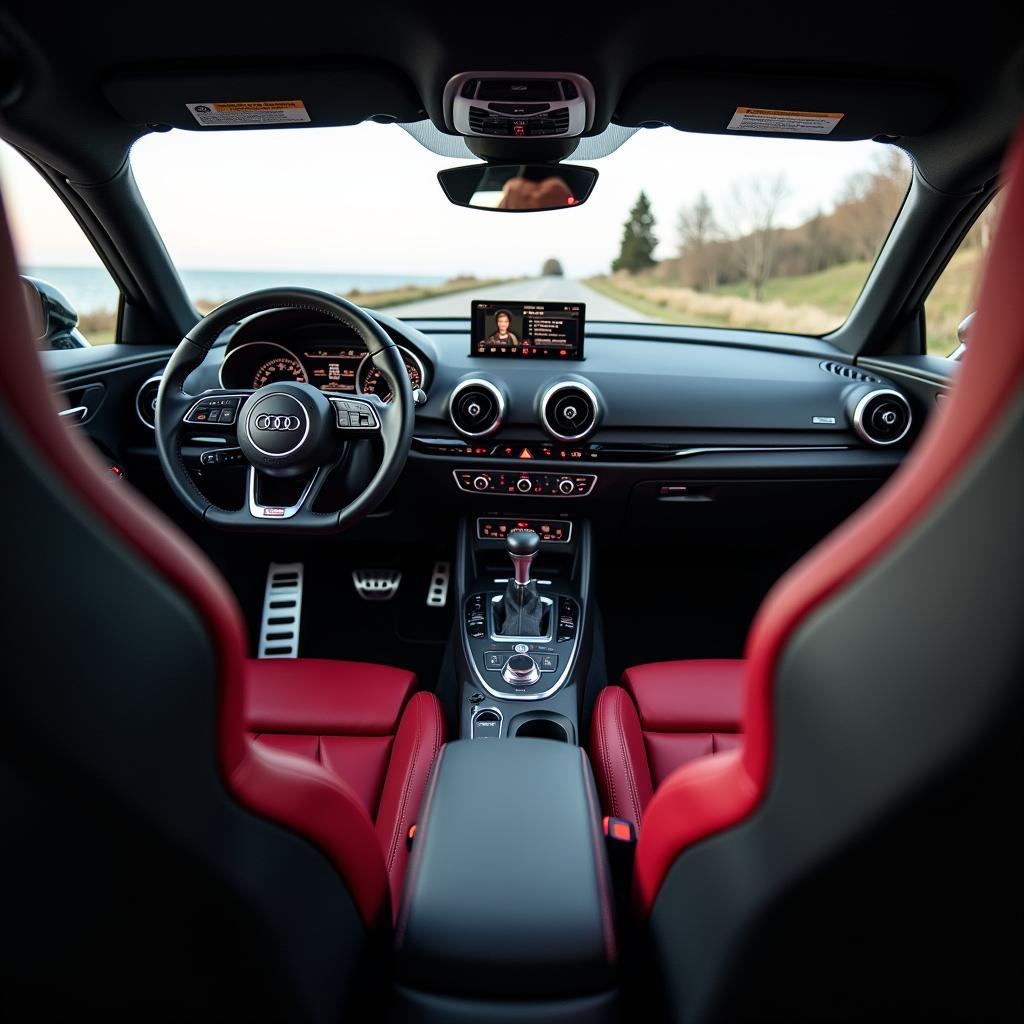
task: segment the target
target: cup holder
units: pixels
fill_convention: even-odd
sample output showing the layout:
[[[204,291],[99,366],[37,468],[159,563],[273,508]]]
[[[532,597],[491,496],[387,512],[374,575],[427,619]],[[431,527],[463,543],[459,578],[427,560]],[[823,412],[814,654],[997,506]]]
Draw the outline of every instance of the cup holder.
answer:
[[[545,739],[563,743],[575,743],[574,729],[569,719],[561,715],[545,712],[528,712],[518,716],[513,720],[510,734],[515,737]]]

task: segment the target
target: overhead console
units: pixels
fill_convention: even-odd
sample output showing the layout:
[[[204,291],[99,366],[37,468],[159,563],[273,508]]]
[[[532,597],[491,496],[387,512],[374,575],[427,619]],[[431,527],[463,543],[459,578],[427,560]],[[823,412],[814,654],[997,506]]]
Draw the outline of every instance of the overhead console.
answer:
[[[447,128],[468,137],[546,139],[573,138],[590,129],[594,121],[594,89],[586,78],[575,73],[507,72],[463,72],[450,79],[445,88],[443,101]]]

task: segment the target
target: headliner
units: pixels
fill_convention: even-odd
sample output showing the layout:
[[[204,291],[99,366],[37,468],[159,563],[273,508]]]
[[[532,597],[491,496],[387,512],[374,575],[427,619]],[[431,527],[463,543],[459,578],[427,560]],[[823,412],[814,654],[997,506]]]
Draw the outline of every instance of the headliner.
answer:
[[[245,9],[183,3],[172,7],[80,6],[56,12],[45,4],[13,0],[0,16],[0,131],[13,142],[78,181],[102,181],[117,171],[131,142],[145,131],[146,89],[134,88],[139,76],[215,75],[219,76],[301,76],[316,67],[338,75],[336,124],[363,120],[380,102],[408,120],[426,116],[442,127],[441,96],[445,82],[454,72],[483,69],[577,71],[592,80],[599,101],[595,129],[656,119],[694,130],[712,130],[701,121],[702,105],[710,104],[708,83],[739,93],[738,83],[808,82],[809,100],[822,85],[833,98],[846,94],[855,106],[866,91],[874,94],[862,134],[896,130],[932,184],[950,191],[969,192],[994,174],[1006,140],[1024,107],[1024,30],[1009,8],[987,10],[984,18],[928,18],[890,6],[881,21],[865,16],[845,19],[839,30],[819,17],[782,16],[745,18],[728,8],[665,11],[633,4],[616,19],[575,17],[575,25],[525,23],[521,41],[508,30],[508,20],[451,7],[436,15],[429,6],[381,0],[359,13],[313,5]],[[136,107],[119,114],[110,100],[110,83],[120,77]],[[345,95],[346,71],[355,60],[366,72]],[[900,125],[885,123],[902,104],[909,114]]]

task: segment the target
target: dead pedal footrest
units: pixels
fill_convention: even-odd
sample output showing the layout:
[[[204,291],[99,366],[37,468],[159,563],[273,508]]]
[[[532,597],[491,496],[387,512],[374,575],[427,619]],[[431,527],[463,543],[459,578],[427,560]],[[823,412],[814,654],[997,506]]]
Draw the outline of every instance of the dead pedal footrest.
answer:
[[[258,647],[258,658],[298,658],[304,571],[304,563],[270,563],[267,576]]]

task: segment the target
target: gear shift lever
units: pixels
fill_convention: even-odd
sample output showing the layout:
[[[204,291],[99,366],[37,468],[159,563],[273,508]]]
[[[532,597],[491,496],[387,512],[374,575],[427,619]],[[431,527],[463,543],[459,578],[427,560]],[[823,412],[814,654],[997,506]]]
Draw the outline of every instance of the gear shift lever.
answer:
[[[506,549],[513,563],[514,579],[508,582],[501,604],[503,616],[498,632],[503,636],[538,637],[544,635],[543,627],[546,610],[538,594],[536,585],[531,578],[531,566],[541,546],[541,540],[538,534],[531,530],[515,530],[506,535]]]
[[[525,587],[531,583],[530,569],[539,550],[541,542],[539,535],[531,530],[514,530],[506,536],[506,549],[513,563],[515,581],[518,586]]]

